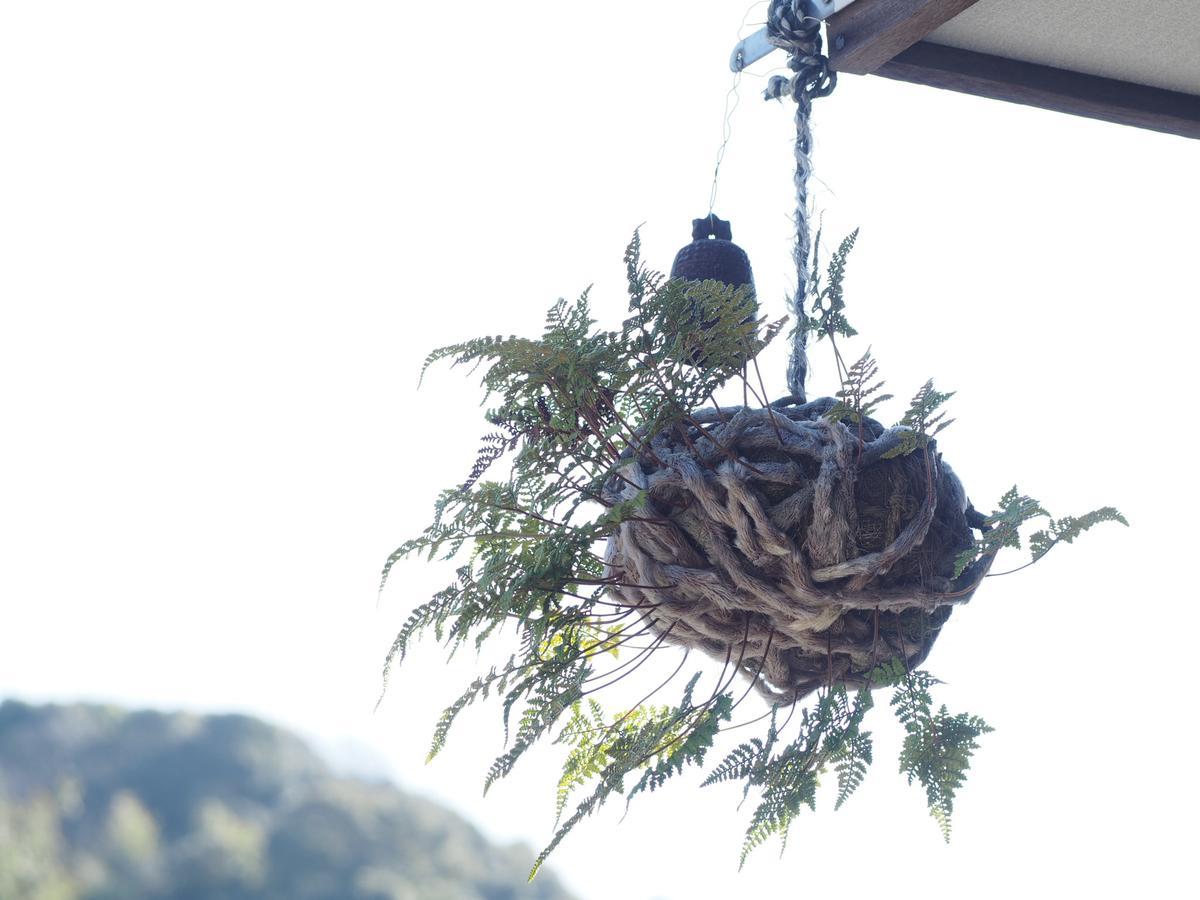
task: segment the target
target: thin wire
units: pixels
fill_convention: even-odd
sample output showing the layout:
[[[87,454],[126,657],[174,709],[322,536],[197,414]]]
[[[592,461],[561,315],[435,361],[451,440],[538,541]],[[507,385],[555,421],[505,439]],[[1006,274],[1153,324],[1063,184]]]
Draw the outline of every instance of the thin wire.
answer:
[[[732,85],[726,95],[723,122],[723,137],[717,154],[710,194],[708,209],[709,217],[713,215],[718,189],[720,169],[731,134],[731,118],[740,101],[739,87],[742,76],[742,71],[734,73]]]
[[[740,102],[739,88],[743,72],[739,71],[734,73],[732,84],[725,98],[722,129],[722,141],[717,153],[709,199],[708,216],[712,217],[716,201],[721,167],[731,135],[731,121],[733,113]],[[743,38],[743,34],[752,11],[767,0],[757,0],[747,8],[737,32],[739,43]]]

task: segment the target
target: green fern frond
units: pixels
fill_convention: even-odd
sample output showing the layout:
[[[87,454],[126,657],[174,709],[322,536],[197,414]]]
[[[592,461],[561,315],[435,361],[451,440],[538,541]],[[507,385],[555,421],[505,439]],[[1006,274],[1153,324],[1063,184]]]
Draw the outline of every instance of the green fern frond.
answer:
[[[836,699],[840,705],[839,713],[845,725],[840,731],[836,731],[828,740],[831,761],[836,775],[838,791],[834,809],[839,810],[861,785],[873,760],[873,742],[871,733],[860,730],[865,714],[873,707],[873,700],[868,689],[857,692],[852,708],[846,709],[846,696],[843,691]]]
[[[420,386],[428,369],[434,364],[445,359],[453,359],[452,366],[497,356],[507,344],[522,340],[514,336],[485,336],[468,341],[439,348],[428,354],[421,367],[419,381]]]
[[[734,698],[729,693],[722,693],[697,715],[687,722],[687,727],[679,729],[678,733],[664,735],[652,766],[646,770],[630,792],[629,800],[642,791],[654,791],[663,786],[670,777],[680,774],[687,766],[702,765],[707,752],[711,747],[719,731],[721,723],[730,720]]]
[[[1128,521],[1116,508],[1109,506],[1100,508],[1078,516],[1070,516],[1054,519],[1039,501],[1021,494],[1015,485],[1002,496],[998,509],[985,519],[986,529],[973,545],[960,553],[956,560],[955,578],[981,556],[993,555],[1006,548],[1022,549],[1021,528],[1031,520],[1043,517],[1049,519],[1047,528],[1036,531],[1029,538],[1031,557],[1025,566],[1037,561],[1059,543],[1071,543],[1086,531],[1103,522],[1115,522],[1128,526]]]
[[[562,714],[582,698],[582,684],[592,669],[585,664],[580,664],[570,668],[566,673],[552,680],[540,682],[533,686],[533,692],[520,719],[512,747],[493,762],[486,775],[483,788],[485,795],[495,781],[510,773],[517,762],[532,745],[552,728]]]
[[[455,598],[457,585],[453,585],[440,592],[428,601],[416,607],[402,626],[385,657],[382,674],[382,686],[385,693],[393,667],[402,663],[407,653],[409,642],[422,631],[435,623],[448,614]],[[382,691],[377,706],[382,702],[383,695]]]
[[[894,397],[890,394],[879,394],[885,383],[878,379],[878,366],[869,349],[848,369],[841,388],[836,394],[838,401],[824,416],[831,421],[848,421],[852,423],[862,423],[865,418],[873,416],[878,406]]]
[[[444,747],[449,732],[458,715],[481,694],[489,680],[494,680],[498,677],[494,670],[487,676],[475,679],[463,694],[444,710],[435,727],[430,748],[426,757],[426,763],[431,762]]]
[[[730,752],[721,763],[717,765],[701,783],[701,787],[734,780],[740,781],[749,777],[757,765],[763,753],[764,745],[761,739],[753,738],[751,740],[739,745]]]
[[[924,787],[928,806],[945,839],[949,841],[955,796],[965,781],[971,757],[978,748],[977,738],[994,730],[979,717],[964,713],[951,716],[944,705],[935,713],[932,709],[931,686],[937,682],[929,673],[919,670],[910,673],[896,688],[891,701],[896,716],[907,732],[900,756],[900,772],[906,775],[910,784],[917,781]]]
[[[837,779],[838,792],[834,810],[840,809],[861,785],[872,762],[873,744],[868,732],[847,739],[842,749],[833,755],[832,759]]]
[[[870,757],[870,734],[861,730],[862,722],[871,705],[870,692],[860,692],[853,703],[849,702],[845,687],[839,686],[820,695],[814,709],[802,711],[800,728],[793,741],[765,759],[763,754],[745,771],[748,784],[762,788],[762,794],[746,833],[739,861],[740,868],[750,853],[773,835],[778,835],[784,849],[791,823],[804,806],[815,810],[816,796],[820,775],[830,762],[841,762],[844,775],[839,777],[839,807],[862,780],[857,771]],[[775,733],[773,719],[771,733]]]
[[[901,429],[899,444],[883,454],[883,458],[893,458],[906,455],[927,447],[934,436],[953,423],[954,419],[945,419],[946,412],[937,410],[956,392],[939,392],[934,389],[931,378],[915,394],[908,409],[898,424]]]
[[[606,726],[596,710],[590,710],[590,724],[581,710],[573,713],[564,730],[567,742],[574,741],[581,752],[568,760],[559,784],[559,800],[565,787],[568,793],[590,778],[596,783],[591,795],[577,806],[572,815],[558,825],[551,841],[539,856],[534,868],[534,874],[546,857],[577,824],[613,793],[624,793],[626,776],[637,769],[649,769],[648,776],[642,779],[631,793],[631,797],[640,790],[652,790],[688,764],[700,762],[716,734],[720,723],[728,718],[732,697],[723,694],[698,707],[693,702],[693,691],[700,676],[698,672],[689,681],[678,704],[674,706],[643,705],[628,711]],[[589,778],[580,777],[586,769]]]
[[[856,229],[841,242],[831,258],[824,283],[818,278],[814,280],[811,313],[799,326],[817,335],[818,340],[827,337],[832,338],[836,335],[848,337],[858,334],[845,317],[844,283],[847,260],[860,232]]]
[[[1071,543],[1084,532],[1103,522],[1116,522],[1129,527],[1129,522],[1115,507],[1107,506],[1076,516],[1066,516],[1059,519],[1050,519],[1048,529],[1035,532],[1030,537],[1030,545],[1033,561],[1040,559],[1057,543]]]

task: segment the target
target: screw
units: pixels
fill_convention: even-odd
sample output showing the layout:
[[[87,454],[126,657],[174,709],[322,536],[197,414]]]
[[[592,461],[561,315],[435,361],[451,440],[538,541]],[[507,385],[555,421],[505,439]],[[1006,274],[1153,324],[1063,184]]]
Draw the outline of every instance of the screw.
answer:
[[[844,49],[846,42],[846,38],[844,34],[838,34],[835,39],[834,43],[835,49],[839,51]]]

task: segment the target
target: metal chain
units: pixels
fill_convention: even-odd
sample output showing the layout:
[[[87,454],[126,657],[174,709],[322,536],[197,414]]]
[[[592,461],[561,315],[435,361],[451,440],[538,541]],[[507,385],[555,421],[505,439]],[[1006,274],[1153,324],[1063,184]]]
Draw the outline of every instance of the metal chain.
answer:
[[[811,241],[808,212],[808,180],[812,169],[811,156],[812,134],[809,120],[813,98],[828,96],[836,86],[836,73],[830,70],[828,58],[822,54],[821,21],[804,14],[805,0],[772,0],[767,21],[769,41],[789,52],[788,68],[794,73],[791,77],[773,76],[763,94],[766,99],[780,99],[788,95],[797,102],[795,151],[796,167],[794,178],[796,197],[795,221],[796,241],[793,254],[797,272],[797,289],[791,300],[792,312],[797,320],[787,372],[787,383],[794,402],[804,403],[806,399],[804,384],[807,376],[807,315],[804,305],[811,276],[809,269]]]

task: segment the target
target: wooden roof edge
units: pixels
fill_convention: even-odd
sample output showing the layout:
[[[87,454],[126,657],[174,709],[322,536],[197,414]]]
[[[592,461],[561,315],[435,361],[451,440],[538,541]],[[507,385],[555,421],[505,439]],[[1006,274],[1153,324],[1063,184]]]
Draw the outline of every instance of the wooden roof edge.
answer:
[[[1188,94],[950,47],[922,41],[904,50],[873,72],[879,76],[1057,111],[1192,138],[1200,138],[1200,96]]]
[[[936,44],[925,40],[933,31],[974,4],[978,0],[855,0],[826,19],[830,67],[841,73],[870,74],[1192,138],[1200,138],[1200,95],[1189,94]]]
[[[853,0],[849,4],[825,19],[828,41],[828,53],[831,67],[837,71],[858,74],[871,74],[903,51],[920,41],[943,24],[973,5],[978,0]]]

